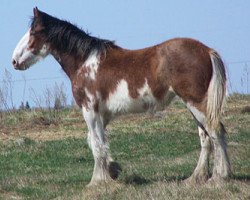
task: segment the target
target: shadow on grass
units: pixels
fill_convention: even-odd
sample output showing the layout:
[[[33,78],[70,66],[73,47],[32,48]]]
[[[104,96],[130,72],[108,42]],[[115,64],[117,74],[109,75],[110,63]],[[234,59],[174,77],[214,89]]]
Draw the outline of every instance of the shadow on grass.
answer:
[[[141,176],[136,174],[134,174],[127,176],[124,180],[125,184],[132,185],[144,185],[152,183],[152,181],[145,178]]]
[[[144,185],[151,184],[154,182],[162,181],[173,182],[181,182],[188,178],[189,178],[190,175],[171,176],[165,176],[161,178],[163,179],[150,179],[150,180],[143,177],[137,174],[133,174],[124,178],[123,182],[126,184],[131,185]],[[231,179],[234,180],[242,181],[243,182],[250,183],[250,175],[232,175]]]
[[[170,182],[175,181],[180,182],[185,180],[185,179],[189,178],[189,175],[179,175],[177,176],[165,176],[163,180],[164,181]]]
[[[250,183],[250,174],[246,175],[234,175],[234,173],[231,177],[231,179],[240,181]]]
[[[166,176],[159,179],[147,179],[137,174],[133,174],[128,176],[122,181],[126,184],[131,185],[142,185],[153,184],[151,183],[161,181],[174,182],[172,181],[177,182],[175,181],[179,182],[180,182],[188,178],[189,177],[188,175],[178,176]]]

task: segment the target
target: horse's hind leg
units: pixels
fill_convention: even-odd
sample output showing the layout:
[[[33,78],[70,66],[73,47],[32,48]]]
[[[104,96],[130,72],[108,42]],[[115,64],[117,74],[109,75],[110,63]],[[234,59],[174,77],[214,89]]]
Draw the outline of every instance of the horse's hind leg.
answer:
[[[200,111],[194,106],[190,104],[187,104],[188,109],[190,110],[196,121],[198,125],[198,130],[200,139],[201,149],[200,156],[196,167],[193,173],[186,181],[186,183],[199,183],[206,182],[209,177],[209,158],[211,151],[211,143],[210,138],[208,135],[208,134],[205,129],[206,126],[205,121],[205,114],[201,111]]]
[[[225,134],[226,132],[222,123],[219,124],[213,128],[209,128],[207,124],[207,119],[206,112],[201,109],[198,110],[196,107],[190,104],[187,104],[188,109],[190,110],[198,124],[199,128],[199,133],[201,145],[201,151],[198,163],[193,173],[189,179],[187,179],[187,182],[204,182],[208,179],[209,171],[209,157],[211,150],[211,143],[213,144],[214,150],[214,164],[212,178],[209,180],[217,182],[220,180],[227,179],[231,173],[229,160],[226,148],[227,148],[225,138]],[[205,107],[200,105],[199,107]]]
[[[214,164],[213,173],[211,179],[211,181],[215,181],[216,182],[229,178],[230,172],[231,174],[230,164],[227,152],[227,147],[225,139],[225,134],[226,132],[222,123],[220,123],[219,126],[219,128],[212,130],[208,131],[211,136],[213,142],[214,150]]]
[[[199,134],[201,147],[201,150],[198,162],[196,167],[193,173],[186,181],[188,183],[203,183],[207,181],[209,177],[209,159],[211,151],[211,144],[210,139],[202,129],[203,128],[198,127]]]

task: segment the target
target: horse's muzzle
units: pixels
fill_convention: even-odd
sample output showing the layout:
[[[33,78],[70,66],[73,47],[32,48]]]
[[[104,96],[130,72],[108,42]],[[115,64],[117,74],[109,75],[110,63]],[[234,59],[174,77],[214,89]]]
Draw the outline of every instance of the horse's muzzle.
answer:
[[[14,67],[14,69],[19,70],[24,70],[26,69],[22,67],[23,65],[24,64],[20,64],[17,60],[13,59],[12,60],[12,64]]]

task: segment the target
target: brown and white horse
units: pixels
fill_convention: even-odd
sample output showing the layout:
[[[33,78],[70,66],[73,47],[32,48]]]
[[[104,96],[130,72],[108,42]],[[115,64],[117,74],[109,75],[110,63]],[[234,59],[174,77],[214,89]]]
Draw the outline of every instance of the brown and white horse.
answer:
[[[222,109],[226,91],[226,78],[224,65],[218,53],[214,50],[193,39],[176,38],[148,48],[137,50],[126,50],[116,45],[111,41],[93,37],[70,23],[51,16],[34,8],[34,15],[30,28],[17,45],[14,51],[12,61],[15,69],[25,70],[36,62],[50,54],[57,60],[71,81],[73,94],[77,103],[82,109],[83,115],[88,127],[88,142],[95,160],[93,175],[90,184],[95,184],[101,181],[107,181],[117,178],[119,170],[119,165],[115,165],[109,153],[108,141],[105,135],[105,128],[112,118],[120,114],[138,112],[162,110],[176,95],[180,97],[194,117],[198,125],[201,147],[201,151],[198,163],[192,175],[188,180],[192,182],[206,182],[209,177],[209,158],[212,142],[214,149],[214,167],[211,179],[216,181],[228,178],[230,173],[230,166],[226,148],[225,132],[221,119]]]

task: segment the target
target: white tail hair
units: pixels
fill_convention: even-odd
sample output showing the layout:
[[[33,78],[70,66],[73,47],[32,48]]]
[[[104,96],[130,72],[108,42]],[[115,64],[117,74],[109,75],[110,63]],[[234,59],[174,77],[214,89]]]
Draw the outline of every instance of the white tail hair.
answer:
[[[207,107],[207,123],[209,128],[212,129],[216,129],[220,127],[219,124],[220,126],[221,115],[223,110],[223,106],[225,102],[226,88],[226,76],[224,64],[221,58],[217,52],[213,50],[210,51],[210,56],[212,64],[212,70],[213,68],[212,77],[209,86],[208,90]]]

